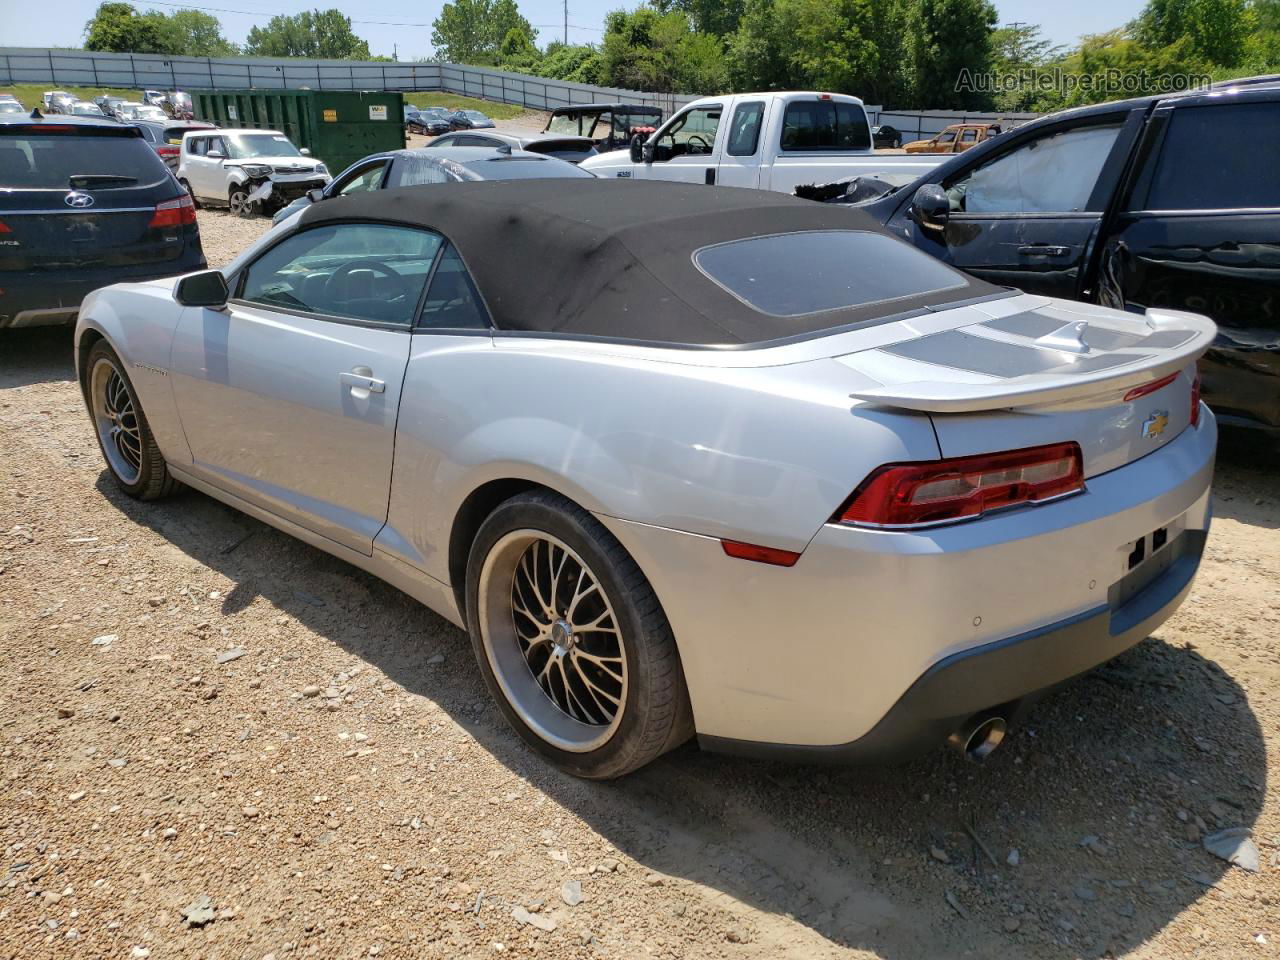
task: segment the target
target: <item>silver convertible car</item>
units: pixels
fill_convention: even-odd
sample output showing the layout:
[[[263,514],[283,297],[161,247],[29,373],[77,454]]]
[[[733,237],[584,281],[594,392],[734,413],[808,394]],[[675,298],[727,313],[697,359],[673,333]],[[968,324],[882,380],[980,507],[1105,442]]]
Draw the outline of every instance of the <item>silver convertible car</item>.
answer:
[[[899,757],[947,739],[974,758],[987,754],[1039,693],[1124,651],[1161,624],[1187,595],[1208,532],[1216,424],[1197,396],[1194,364],[1216,332],[1203,316],[1153,309],[1141,316],[1000,289],[954,271],[853,212],[768,193],[688,185],[548,180],[449,184],[336,197],[278,225],[223,270],[110,287],[85,300],[75,337],[85,400],[111,473],[124,492],[146,501],[187,484],[375,574],[468,631],[490,692],[518,734],[566,771],[596,779],[626,774],[696,734],[704,747],[747,754],[845,761]]]

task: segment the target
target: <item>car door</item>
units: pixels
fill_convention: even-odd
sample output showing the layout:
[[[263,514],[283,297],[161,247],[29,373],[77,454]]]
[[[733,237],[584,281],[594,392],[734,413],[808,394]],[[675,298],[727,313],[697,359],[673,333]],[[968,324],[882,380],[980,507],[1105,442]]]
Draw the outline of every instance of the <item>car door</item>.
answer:
[[[718,135],[723,109],[722,105],[717,104],[688,109],[676,115],[654,138],[653,163],[638,165],[647,168],[643,175],[656,179],[693,183],[715,184],[721,153]]]
[[[229,189],[229,183],[223,161],[229,156],[229,148],[226,137],[214,136],[207,139],[205,154],[200,159],[200,164],[202,183],[202,195],[217,200],[226,201]]]
[[[368,162],[364,162],[345,172],[325,188],[325,197],[333,197],[381,189],[384,181],[389,158],[382,157]]]
[[[1207,314],[1220,326],[1218,339],[1200,364],[1204,397],[1217,413],[1256,425],[1280,427],[1280,162],[1280,101],[1260,91],[1229,102],[1220,100],[1164,106],[1154,111],[1141,149],[1138,171],[1111,226],[1100,257],[1098,300],[1106,305],[1138,312],[1150,307],[1167,307]]]
[[[749,188],[758,188],[760,179],[762,132],[764,125],[766,106],[765,101],[756,99],[734,100],[731,116],[725,136],[723,154],[719,162],[717,182],[721,185]]]
[[[1087,118],[1087,122],[1057,127],[1011,143],[1008,149],[952,175],[942,183],[950,201],[950,216],[941,241],[915,233],[917,244],[965,271],[998,284],[1018,287],[1028,292],[1074,299],[1085,293],[1081,284],[1106,205],[1114,191],[1136,124],[1120,138],[1126,115],[1119,113]]]
[[[413,324],[424,285],[443,241],[437,233],[405,226],[370,223],[325,223],[285,235],[230,278],[232,296],[225,309],[187,308],[180,317],[171,359],[171,380],[196,476],[267,511],[350,548],[370,555],[374,537],[385,522],[398,406]]]
[[[222,142],[219,137],[202,137],[193,143],[193,150],[188,167],[188,181],[197,197],[223,199],[221,177],[216,178],[218,191],[214,192],[214,170],[221,172],[219,161],[215,158],[208,157],[208,152]]]

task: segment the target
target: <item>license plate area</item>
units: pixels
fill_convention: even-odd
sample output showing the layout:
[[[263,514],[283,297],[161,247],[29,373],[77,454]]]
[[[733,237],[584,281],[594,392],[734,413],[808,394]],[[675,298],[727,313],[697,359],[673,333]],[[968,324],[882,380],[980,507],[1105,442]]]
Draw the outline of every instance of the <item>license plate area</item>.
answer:
[[[1178,521],[1152,531],[1121,548],[1124,573],[1108,590],[1108,603],[1113,612],[1117,610],[1166,572],[1186,551],[1186,539],[1183,535],[1183,524],[1180,517]]]

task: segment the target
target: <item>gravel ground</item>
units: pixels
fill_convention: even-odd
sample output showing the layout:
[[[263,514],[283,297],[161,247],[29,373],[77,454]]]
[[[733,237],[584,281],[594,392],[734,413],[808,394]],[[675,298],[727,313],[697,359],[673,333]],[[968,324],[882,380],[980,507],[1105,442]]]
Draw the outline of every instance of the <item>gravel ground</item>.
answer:
[[[942,750],[897,769],[814,769],[738,761],[683,748],[621,783],[585,784],[550,769],[524,749],[488,701],[464,635],[390,587],[195,492],[144,505],[121,496],[107,478],[70,369],[68,330],[5,332],[0,366],[0,704],[0,956],[18,958],[553,957],[885,958],[1274,957],[1280,933],[1280,805],[1273,772],[1280,763],[1280,501],[1275,450],[1235,441],[1222,452],[1208,554],[1191,600],[1154,638],[1046,699],[983,767]],[[1262,855],[1259,873],[1230,866],[1201,849],[1201,836],[1222,827],[1249,827]],[[266,223],[200,212],[210,263],[225,262]]]

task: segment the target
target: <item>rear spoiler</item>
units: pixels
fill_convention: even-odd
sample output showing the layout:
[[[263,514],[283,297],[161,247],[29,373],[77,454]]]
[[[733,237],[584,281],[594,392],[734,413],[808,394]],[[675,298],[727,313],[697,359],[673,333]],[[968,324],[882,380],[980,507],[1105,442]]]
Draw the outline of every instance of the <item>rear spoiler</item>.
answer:
[[[1113,358],[1131,354],[1134,360],[1088,372],[1072,372],[1070,363],[1087,358],[1064,346],[1064,365],[1054,371],[979,383],[950,380],[925,380],[867,388],[850,394],[855,399],[888,407],[932,413],[963,413],[1050,405],[1124,391],[1177,372],[1194,363],[1209,348],[1217,334],[1217,326],[1206,317],[1194,313],[1156,308],[1146,310],[1145,319],[1152,333],[1164,334],[1167,340],[1180,331],[1188,335],[1177,344],[1153,352],[1140,346],[1109,352]]]

